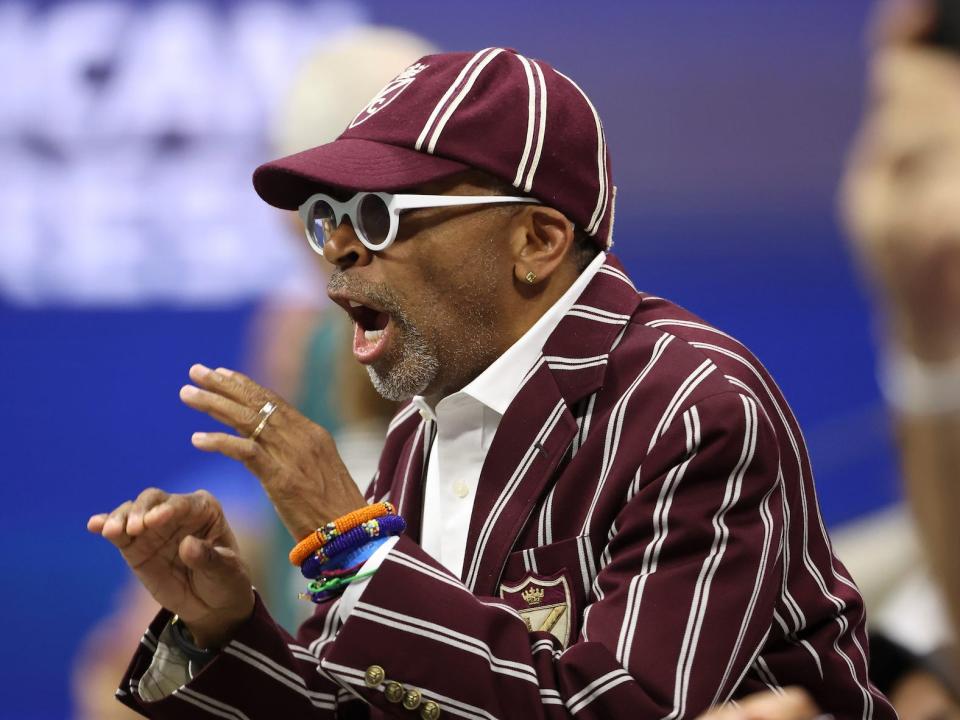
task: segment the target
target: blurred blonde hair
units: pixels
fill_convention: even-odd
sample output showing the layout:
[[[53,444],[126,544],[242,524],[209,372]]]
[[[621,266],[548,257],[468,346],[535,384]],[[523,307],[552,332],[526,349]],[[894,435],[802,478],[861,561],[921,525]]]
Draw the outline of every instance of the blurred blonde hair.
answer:
[[[280,106],[271,135],[275,149],[283,155],[291,154],[332,141],[343,131],[361,109],[398,73],[423,56],[437,52],[437,48],[421,37],[396,28],[368,26],[348,31],[334,39],[307,60],[296,75],[286,99]]]

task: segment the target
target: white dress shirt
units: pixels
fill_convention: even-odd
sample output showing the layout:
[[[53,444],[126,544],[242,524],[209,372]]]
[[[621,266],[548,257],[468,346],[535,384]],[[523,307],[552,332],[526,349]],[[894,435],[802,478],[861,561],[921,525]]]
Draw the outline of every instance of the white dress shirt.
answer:
[[[463,389],[443,398],[433,407],[420,395],[412,399],[424,418],[435,420],[437,429],[428,458],[421,529],[421,547],[457,577],[462,575],[467,536],[482,466],[504,413],[521,388],[524,377],[537,360],[545,343],[562,318],[571,308],[605,260],[606,254],[601,251],[566,291],[521,338]],[[366,580],[350,583],[343,595],[339,608],[340,618],[345,621],[362,593]],[[367,562],[361,572],[375,571],[397,540],[391,537]]]

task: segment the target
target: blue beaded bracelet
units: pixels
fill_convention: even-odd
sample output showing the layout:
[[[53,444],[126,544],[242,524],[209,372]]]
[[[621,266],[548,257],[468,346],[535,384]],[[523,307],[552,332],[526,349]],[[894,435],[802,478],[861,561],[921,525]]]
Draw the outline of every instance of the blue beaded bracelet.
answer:
[[[308,557],[300,567],[302,575],[309,579],[317,579],[323,571],[332,570],[340,570],[360,565],[371,557],[379,546],[388,539],[388,535],[370,540],[356,549],[343,552],[324,563],[314,554]]]
[[[402,517],[397,515],[387,515],[368,521],[335,538],[306,559],[301,565],[301,573],[308,578],[317,578],[324,567],[349,567],[357,562],[351,554],[358,551],[363,552],[363,548],[374,540],[400,534],[404,531],[406,524]],[[375,547],[368,552],[373,553]]]
[[[315,555],[322,563],[326,563],[341,553],[358,548],[374,538],[395,535],[402,533],[407,525],[401,516],[395,515],[386,515],[368,521],[337,537],[316,551]]]

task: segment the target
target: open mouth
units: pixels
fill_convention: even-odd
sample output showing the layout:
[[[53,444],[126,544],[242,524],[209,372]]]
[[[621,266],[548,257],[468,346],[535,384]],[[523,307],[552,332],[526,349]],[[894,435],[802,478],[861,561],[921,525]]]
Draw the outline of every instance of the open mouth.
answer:
[[[384,353],[392,334],[393,324],[389,313],[352,299],[338,302],[347,310],[355,325],[353,352],[358,361],[365,364],[372,362]]]

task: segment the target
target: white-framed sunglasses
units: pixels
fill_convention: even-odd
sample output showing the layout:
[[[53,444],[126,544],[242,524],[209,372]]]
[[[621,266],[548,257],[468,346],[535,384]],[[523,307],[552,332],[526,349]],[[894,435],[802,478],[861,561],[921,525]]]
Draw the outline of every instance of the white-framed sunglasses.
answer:
[[[314,251],[323,255],[323,246],[345,217],[349,218],[358,238],[365,247],[374,252],[384,250],[392,244],[397,236],[400,213],[415,209],[474,205],[517,203],[539,204],[538,200],[527,197],[501,196],[460,196],[405,194],[394,194],[383,192],[359,192],[344,203],[322,193],[313,194],[298,209],[305,228],[307,238]]]

